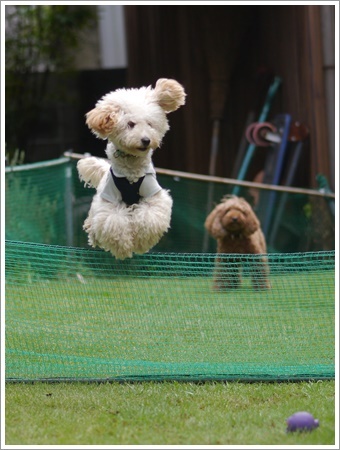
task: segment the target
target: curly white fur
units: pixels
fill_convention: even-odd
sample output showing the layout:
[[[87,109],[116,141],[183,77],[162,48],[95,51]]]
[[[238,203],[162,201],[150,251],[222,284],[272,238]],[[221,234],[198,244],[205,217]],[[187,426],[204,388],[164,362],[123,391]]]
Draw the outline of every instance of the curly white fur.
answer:
[[[156,245],[170,226],[172,206],[173,201],[168,191],[159,187],[156,193],[142,197],[138,202],[128,206],[121,198],[113,198],[109,201],[103,197],[110,175],[110,168],[121,177],[125,177],[130,183],[134,183],[150,171],[153,167],[151,158],[154,150],[160,146],[163,138],[169,127],[166,115],[184,105],[186,95],[183,88],[177,81],[169,79],[159,79],[154,89],[150,86],[137,89],[119,89],[106,95],[96,103],[96,107],[87,114],[87,125],[97,137],[108,140],[106,152],[109,161],[100,158],[90,157],[79,160],[77,166],[80,179],[87,185],[96,188],[97,192],[93,199],[88,216],[84,223],[84,229],[88,234],[89,244],[94,247],[98,246],[109,252],[118,259],[132,257],[134,253],[141,254],[146,252]]]

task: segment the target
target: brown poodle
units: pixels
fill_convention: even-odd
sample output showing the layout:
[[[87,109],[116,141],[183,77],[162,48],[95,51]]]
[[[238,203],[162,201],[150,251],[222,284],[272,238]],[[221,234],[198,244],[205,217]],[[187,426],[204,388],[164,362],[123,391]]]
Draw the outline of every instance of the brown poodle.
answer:
[[[265,238],[260,226],[260,223],[255,213],[250,205],[245,199],[235,196],[226,196],[222,200],[207,217],[205,223],[205,227],[211,236],[217,240],[217,253],[224,255],[217,258],[214,280],[214,285],[216,289],[227,289],[240,287],[241,281],[241,262],[249,262],[253,285],[254,289],[270,289],[270,284],[268,279],[269,271],[266,254],[267,253]],[[238,257],[233,258],[230,254],[259,254],[264,256],[258,257],[246,257],[242,258]]]

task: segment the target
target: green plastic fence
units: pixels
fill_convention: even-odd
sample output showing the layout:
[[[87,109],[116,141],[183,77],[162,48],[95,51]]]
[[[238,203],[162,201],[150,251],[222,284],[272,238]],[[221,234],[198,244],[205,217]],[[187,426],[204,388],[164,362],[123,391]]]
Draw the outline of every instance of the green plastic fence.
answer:
[[[203,225],[209,206],[228,192],[226,185],[168,176],[159,176],[162,185],[170,189],[175,202],[171,230],[150,253],[119,262],[105,251],[88,249],[82,225],[94,192],[81,186],[76,173],[74,162],[65,159],[6,172],[6,238],[5,261],[6,381],[65,380],[104,381],[109,380],[295,380],[335,378],[335,251],[332,243],[334,227],[327,200],[303,195],[278,196],[276,216],[281,220],[272,223],[275,234],[267,237],[273,242],[268,255],[271,289],[259,290],[261,272],[256,271],[261,259],[256,255],[235,256],[228,262],[228,255],[217,275],[226,282],[241,269],[242,283],[238,289],[215,290],[214,285],[216,258],[214,241],[206,238]],[[242,188],[241,196],[250,196],[249,188]],[[319,211],[327,211],[328,227]],[[316,246],[318,251],[298,251]],[[319,250],[319,245],[331,248],[327,250]],[[287,250],[276,251],[280,244]]]
[[[61,158],[53,161],[6,168],[5,179],[5,231],[6,239],[51,244],[67,245],[68,241],[72,240],[73,226],[72,208],[73,198],[74,169],[67,158]]]
[[[83,223],[87,215],[95,190],[86,188],[80,183],[76,169],[76,161],[64,157],[50,162],[16,167],[6,169],[6,239],[11,240],[88,248],[86,235],[82,228]],[[275,207],[267,240],[268,252],[288,252],[327,251],[335,249],[334,217],[329,206],[331,199],[302,193],[274,192],[269,191],[269,194],[275,194]],[[216,252],[216,242],[205,233],[204,223],[206,216],[225,194],[231,193],[234,185],[190,179],[183,177],[158,174],[158,180],[162,186],[170,190],[174,203],[170,230],[152,250],[154,252]],[[251,204],[261,195],[268,195],[267,191],[241,186],[239,195],[246,198]],[[265,211],[256,211],[261,219]]]
[[[7,241],[6,246],[6,379],[15,381],[28,380],[144,380],[152,379],[203,380],[209,379],[240,380],[281,380],[322,379],[334,377],[334,252],[322,252],[298,254],[269,254],[271,290],[255,290],[252,284],[253,271],[258,257],[249,255],[243,263],[243,283],[239,289],[215,291],[213,285],[215,254],[153,253],[118,262],[104,252],[82,249]],[[237,269],[238,259],[225,266],[225,273],[219,276],[227,278]]]

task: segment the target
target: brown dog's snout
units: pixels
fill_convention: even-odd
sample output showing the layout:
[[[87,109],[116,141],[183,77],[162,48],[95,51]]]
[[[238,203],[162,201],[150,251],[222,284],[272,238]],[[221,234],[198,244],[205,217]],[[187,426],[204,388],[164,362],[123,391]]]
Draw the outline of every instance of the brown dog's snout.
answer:
[[[229,213],[225,214],[222,220],[229,223],[234,223],[239,221],[239,214],[236,212],[227,212]]]
[[[229,211],[228,213],[223,216],[222,223],[223,227],[227,230],[239,230],[242,225],[242,223],[240,215],[237,211]]]

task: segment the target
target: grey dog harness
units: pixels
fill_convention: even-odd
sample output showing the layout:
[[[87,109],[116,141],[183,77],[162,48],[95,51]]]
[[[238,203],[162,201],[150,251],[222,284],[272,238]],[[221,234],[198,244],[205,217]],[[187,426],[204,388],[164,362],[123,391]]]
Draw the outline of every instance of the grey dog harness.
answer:
[[[121,194],[123,202],[130,206],[139,202],[141,196],[139,192],[140,187],[145,177],[145,176],[139,178],[137,182],[130,183],[126,177],[117,177],[113,172],[111,167],[110,172],[112,176],[114,182]]]
[[[140,177],[136,182],[131,182],[125,177],[118,173],[111,167],[107,177],[105,186],[100,196],[111,203],[117,203],[117,201],[122,201],[130,206],[139,202],[141,198],[147,198],[153,196],[163,188],[157,183],[156,174],[152,164],[150,164],[144,176]]]

